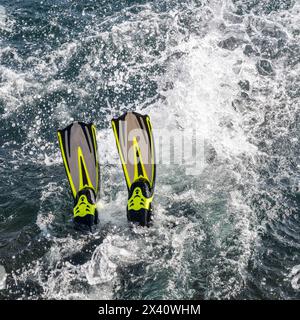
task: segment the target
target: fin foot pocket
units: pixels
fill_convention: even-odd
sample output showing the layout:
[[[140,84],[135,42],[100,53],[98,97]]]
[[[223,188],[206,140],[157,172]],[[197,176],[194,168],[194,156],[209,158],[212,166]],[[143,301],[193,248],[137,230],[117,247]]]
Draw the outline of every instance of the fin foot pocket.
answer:
[[[78,192],[75,200],[75,204],[76,204],[73,210],[74,217],[74,221],[75,225],[81,224],[82,225],[86,226],[90,229],[94,224],[98,224],[99,219],[98,216],[98,212],[96,208],[96,195],[93,189],[86,187]]]
[[[94,225],[94,216],[87,214],[86,216],[82,217],[75,217],[74,220],[74,226],[75,230],[86,232],[90,231],[91,232],[92,232],[92,228]]]
[[[127,218],[129,222],[137,223],[142,226],[149,226],[152,216],[152,207],[151,203],[153,198],[149,182],[145,178],[140,178],[132,184],[129,193],[129,197],[127,205]]]
[[[129,222],[135,223],[139,225],[144,227],[145,226],[149,227],[151,223],[152,219],[152,210],[150,207],[150,210],[146,210],[144,209],[137,211],[131,210],[127,210],[127,218]]]

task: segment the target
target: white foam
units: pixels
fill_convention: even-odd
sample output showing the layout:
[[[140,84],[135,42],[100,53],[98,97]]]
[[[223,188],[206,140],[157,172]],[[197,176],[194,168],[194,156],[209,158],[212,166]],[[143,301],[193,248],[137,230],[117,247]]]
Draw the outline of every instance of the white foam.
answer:
[[[290,273],[291,280],[291,284],[294,290],[300,290],[300,265],[297,265],[293,267]]]
[[[6,288],[6,280],[7,276],[6,271],[4,267],[5,266],[0,265],[0,290],[2,290]]]
[[[81,265],[74,265],[69,262],[62,263],[70,254],[78,252],[90,241],[88,237],[74,239],[70,236],[60,240],[51,235],[52,246],[45,258],[46,263],[33,265],[31,269],[24,272],[19,279],[34,276],[44,289],[43,298],[56,298],[85,299],[96,298],[111,299],[122,289],[122,271],[134,264],[146,264],[146,272],[131,279],[131,273],[126,274],[126,280],[144,284],[146,280],[150,282],[148,290],[142,286],[140,297],[193,298],[197,292],[190,283],[196,279],[191,270],[200,272],[207,255],[205,250],[206,238],[210,241],[212,256],[205,266],[209,271],[206,281],[205,298],[230,298],[236,296],[243,287],[248,263],[255,251],[258,224],[255,213],[248,203],[251,195],[259,193],[255,159],[260,154],[253,142],[259,142],[259,133],[266,116],[265,106],[270,104],[274,117],[273,125],[278,134],[287,135],[287,129],[278,116],[294,117],[296,108],[295,102],[289,100],[286,109],[277,108],[278,102],[276,95],[285,91],[285,80],[281,80],[284,62],[279,60],[275,67],[277,74],[270,78],[259,75],[256,68],[258,57],[247,57],[240,48],[231,51],[220,48],[217,44],[226,37],[234,36],[241,40],[247,40],[246,26],[255,28],[267,20],[270,25],[279,24],[290,36],[295,23],[288,23],[284,26],[285,21],[297,22],[297,5],[277,22],[278,14],[271,14],[267,17],[245,16],[239,20],[231,11],[234,7],[233,1],[209,1],[206,6],[176,7],[169,12],[159,13],[149,4],[139,7],[138,13],[125,12],[121,18],[116,15],[90,25],[89,36],[63,45],[37,62],[33,71],[25,74],[5,68],[1,69],[5,82],[0,88],[0,93],[6,103],[5,117],[23,111],[18,109],[24,101],[30,104],[32,99],[61,90],[74,94],[81,102],[96,90],[113,90],[117,92],[125,87],[130,87],[129,78],[137,76],[154,81],[158,86],[158,94],[145,99],[139,106],[132,102],[120,105],[115,101],[109,101],[101,107],[106,111],[100,123],[108,123],[112,117],[126,109],[131,109],[150,114],[154,129],[167,128],[166,137],[170,138],[175,130],[196,129],[202,139],[212,147],[216,154],[215,160],[192,178],[183,169],[192,163],[192,159],[181,165],[158,168],[156,195],[154,199],[155,215],[153,226],[149,229],[137,228],[130,229],[127,225],[126,211],[127,192],[111,128],[99,129],[97,133],[101,171],[102,194],[99,204],[100,232],[105,238],[93,251],[91,259]],[[86,57],[76,81],[68,83],[53,78],[68,65],[85,44],[93,40],[97,43]],[[36,222],[46,234],[51,234],[51,227],[57,213],[49,212],[45,204],[57,191],[58,185],[49,184],[42,193],[42,205]],[[250,92],[256,100],[236,111],[232,106],[232,101],[240,98],[239,80],[246,80],[250,83]],[[63,125],[72,120],[71,111],[67,101],[61,101],[52,112],[52,118]],[[113,52],[115,48],[127,51],[132,59],[105,78],[102,74],[106,67],[117,66],[121,58]],[[45,144],[43,156],[36,161],[48,166],[61,161],[59,151],[47,153],[54,146]],[[42,126],[41,119],[37,116],[34,127],[28,131],[28,142],[37,140]],[[291,270],[291,283],[295,291],[299,289],[298,265]],[[161,66],[165,71],[152,74],[149,70]],[[47,85],[43,87],[34,77],[39,74]],[[74,280],[83,284],[82,292],[77,292]],[[277,206],[267,214],[275,219],[278,210]],[[298,69],[290,70],[289,76],[296,77]],[[229,247],[226,241],[231,234],[234,240]],[[108,46],[106,56],[102,56],[104,45]],[[101,30],[104,23],[114,25]],[[147,44],[151,38],[157,47]],[[18,95],[26,92],[25,100]],[[270,190],[270,195],[276,197],[276,193]],[[165,49],[158,50],[161,43]],[[192,135],[188,134],[187,139],[192,139]],[[280,204],[280,196],[275,200]],[[213,207],[220,204],[221,209]],[[152,54],[155,48],[158,54]],[[38,141],[39,146],[45,142]]]

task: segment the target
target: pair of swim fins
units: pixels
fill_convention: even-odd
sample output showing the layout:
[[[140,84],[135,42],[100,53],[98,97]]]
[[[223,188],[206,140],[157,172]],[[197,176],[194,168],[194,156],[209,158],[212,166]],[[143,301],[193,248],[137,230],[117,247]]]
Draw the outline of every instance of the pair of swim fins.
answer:
[[[144,226],[148,226],[151,220],[152,210],[152,201],[154,193],[156,171],[154,142],[151,123],[148,115],[144,115],[134,112],[127,112],[118,118],[112,119],[112,126],[123,170],[128,191],[127,214],[128,221]],[[96,130],[94,124],[86,124],[82,122],[73,122],[64,129],[58,131],[58,139],[63,161],[73,197],[74,201],[73,216],[76,229],[91,229],[93,225],[98,223],[98,214],[96,206],[97,199],[99,195],[100,183],[100,172],[98,154],[98,148],[96,138]]]

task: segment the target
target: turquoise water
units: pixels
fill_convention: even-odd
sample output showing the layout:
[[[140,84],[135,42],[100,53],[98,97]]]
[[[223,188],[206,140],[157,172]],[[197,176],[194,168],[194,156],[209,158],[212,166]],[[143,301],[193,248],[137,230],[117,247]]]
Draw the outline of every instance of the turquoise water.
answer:
[[[300,299],[299,137],[299,62],[300,2],[291,0],[161,1],[53,1],[8,1],[0,0],[0,218],[0,299],[155,299]],[[186,132],[193,127],[204,142],[205,161],[202,171],[192,175],[187,173],[188,162],[167,164],[164,156],[157,168],[154,224],[149,229],[131,228],[127,225],[125,209],[127,194],[110,125],[111,118],[127,110],[133,110],[149,114],[155,129],[165,129],[165,137],[170,138],[174,129]],[[72,201],[57,142],[56,131],[74,120],[91,121],[96,124],[101,166],[100,226],[94,235],[82,235],[73,230],[71,218]],[[192,135],[187,134],[186,139],[193,140]]]

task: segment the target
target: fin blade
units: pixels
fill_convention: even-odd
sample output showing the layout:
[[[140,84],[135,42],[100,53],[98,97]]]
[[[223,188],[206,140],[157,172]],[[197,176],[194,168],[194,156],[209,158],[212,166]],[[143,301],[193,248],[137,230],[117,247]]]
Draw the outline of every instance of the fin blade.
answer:
[[[58,131],[58,136],[59,144],[66,172],[74,199],[75,199],[78,192],[80,190],[85,186],[92,188],[98,195],[99,187],[99,168],[98,153],[96,139],[96,131],[93,124],[86,124],[82,122],[74,122],[64,129]]]
[[[112,119],[112,124],[117,146],[121,161],[128,190],[129,190],[134,181],[135,181],[139,178],[143,178],[148,181],[152,189],[154,189],[156,173],[155,155],[153,135],[151,122],[149,116],[140,114],[135,112],[127,112],[118,118]]]

